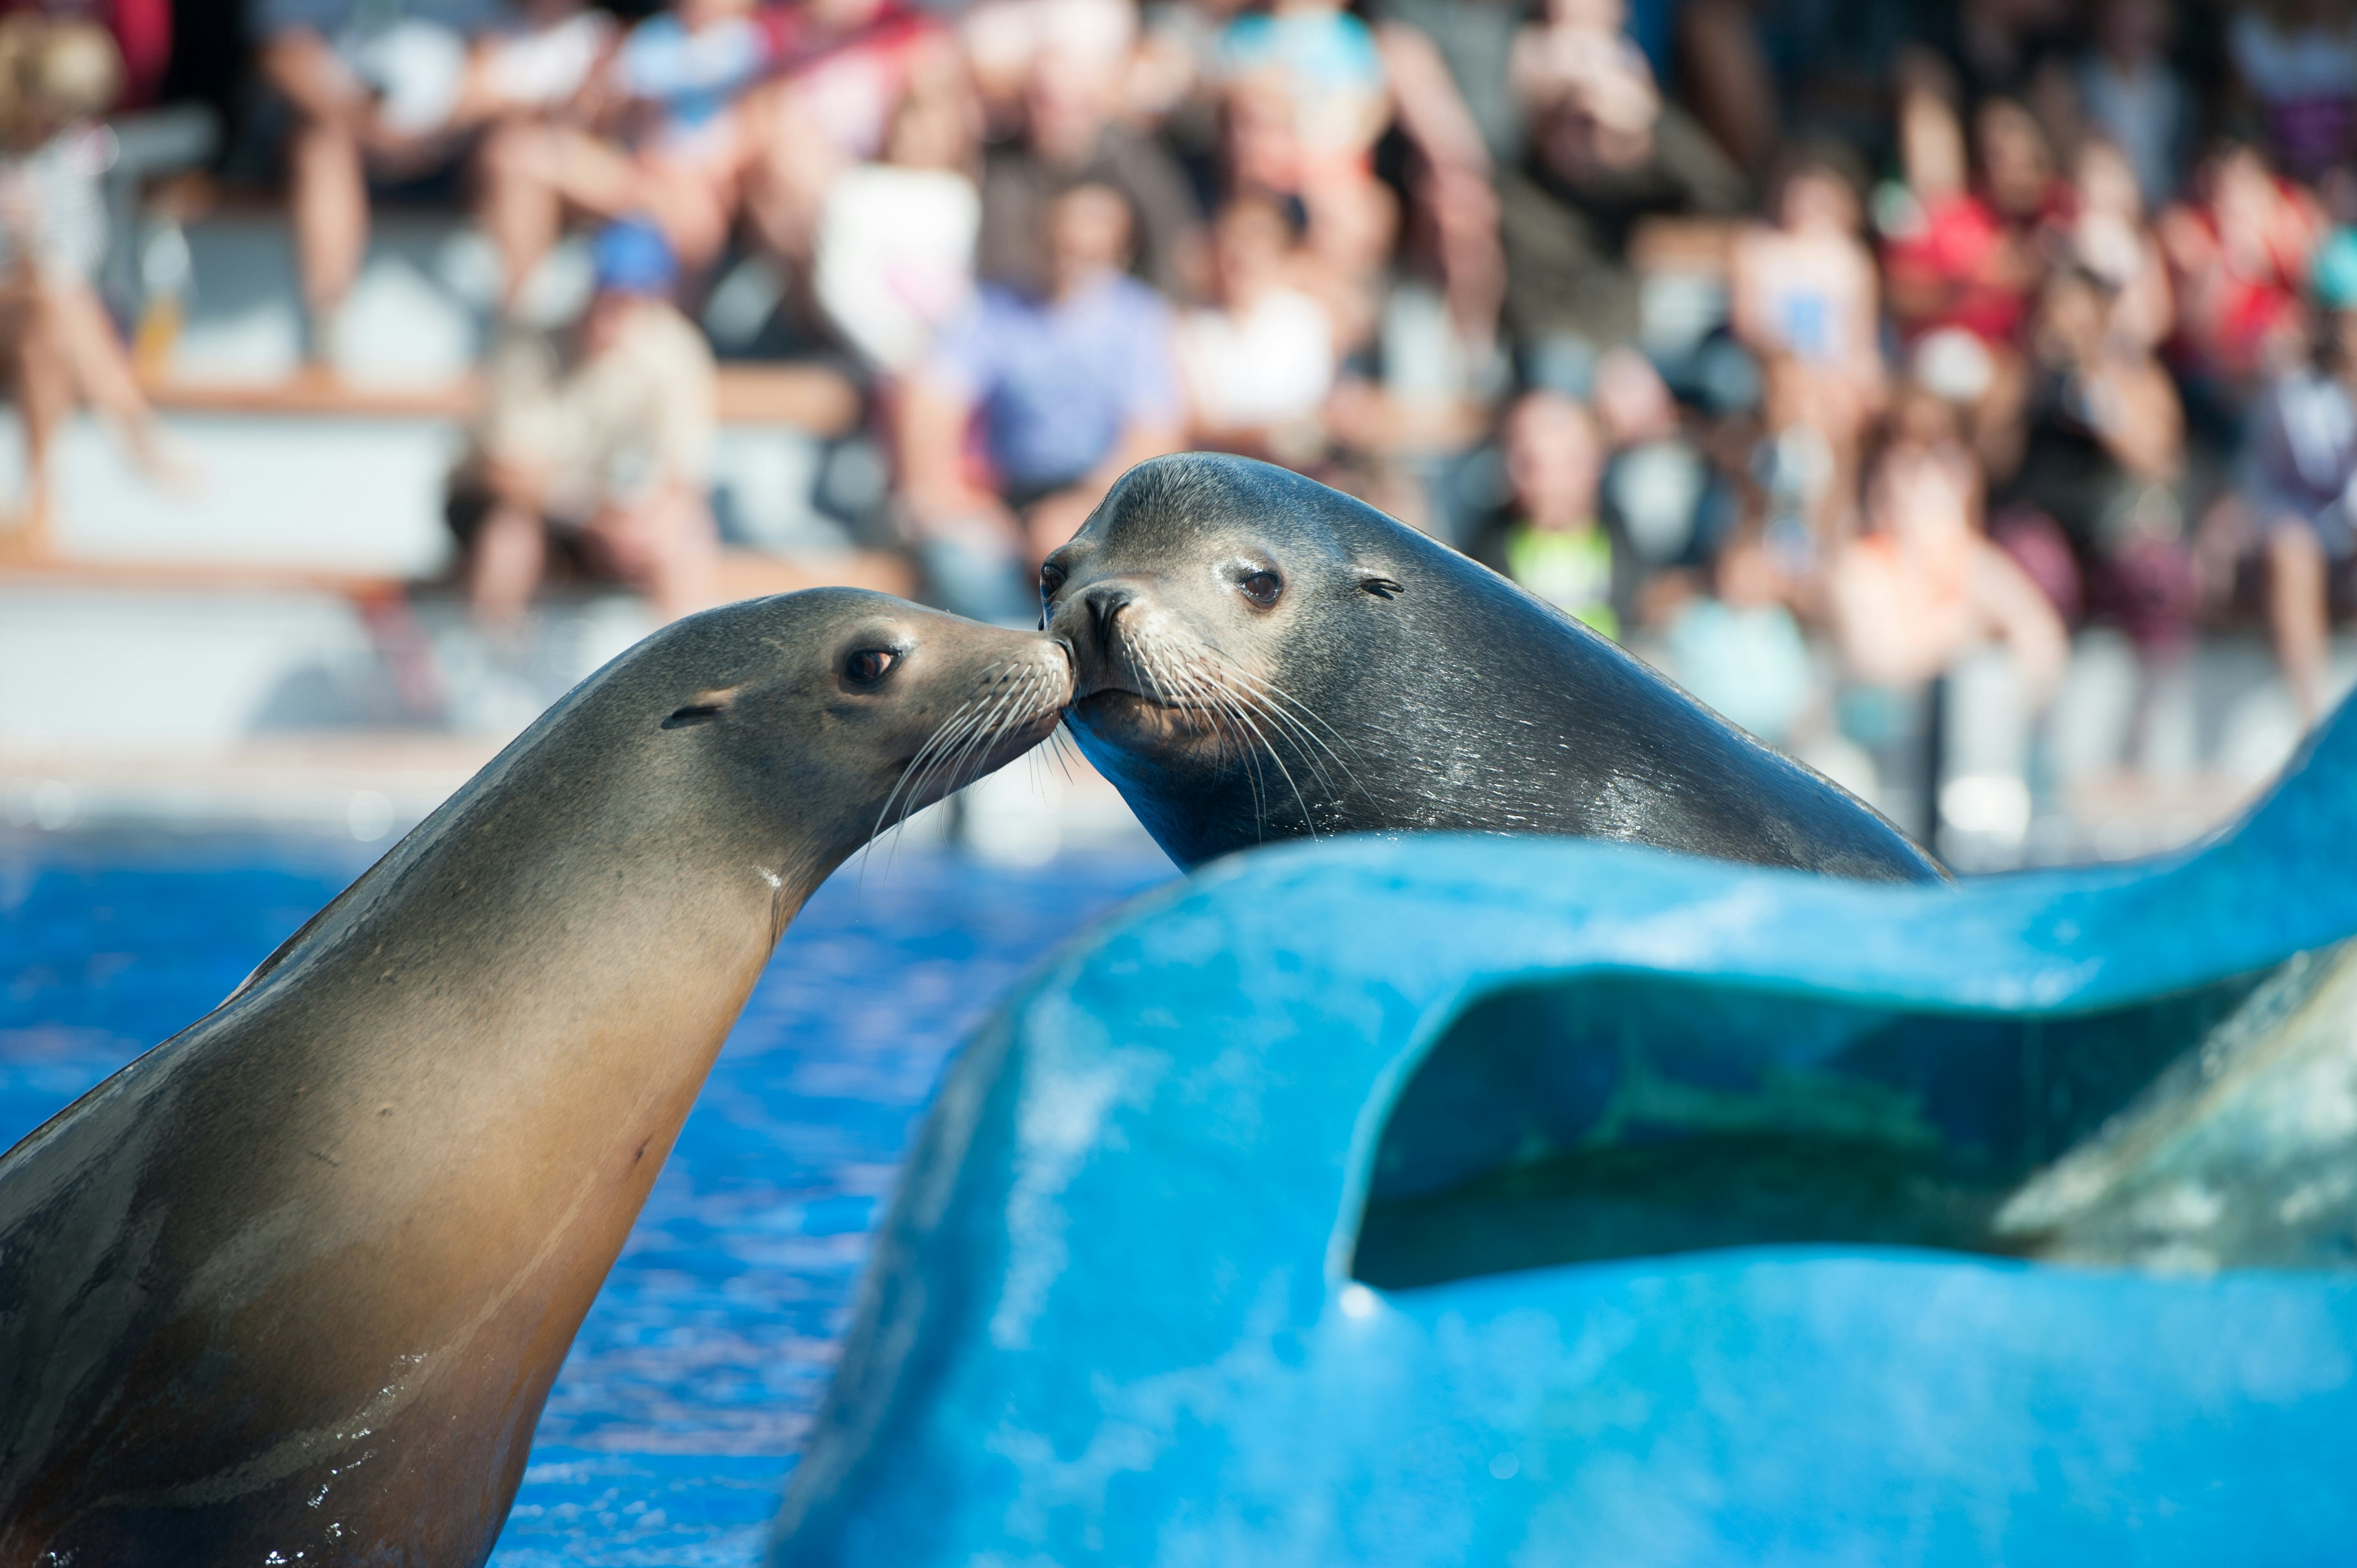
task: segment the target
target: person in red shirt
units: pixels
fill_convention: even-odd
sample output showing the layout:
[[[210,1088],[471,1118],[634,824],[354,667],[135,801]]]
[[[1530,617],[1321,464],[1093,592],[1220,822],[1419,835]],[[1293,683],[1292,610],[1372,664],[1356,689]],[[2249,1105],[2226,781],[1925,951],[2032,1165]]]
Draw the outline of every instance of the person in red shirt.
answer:
[[[1878,203],[1887,295],[1912,379],[1966,413],[1972,446],[1992,474],[2002,478],[2018,459],[2027,378],[2021,342],[2042,267],[2037,246],[1970,185],[1963,124],[1951,99],[1934,81],[1918,79],[1902,86],[1899,114],[1904,186]]]
[[[2326,218],[2313,195],[2273,172],[2252,146],[2229,143],[2203,161],[2193,181],[2194,196],[2164,212],[2158,230],[2176,285],[2179,329],[2171,352],[2182,374],[2215,384],[2233,398],[2300,360],[2309,335],[2305,298],[2312,258],[2326,231]]]

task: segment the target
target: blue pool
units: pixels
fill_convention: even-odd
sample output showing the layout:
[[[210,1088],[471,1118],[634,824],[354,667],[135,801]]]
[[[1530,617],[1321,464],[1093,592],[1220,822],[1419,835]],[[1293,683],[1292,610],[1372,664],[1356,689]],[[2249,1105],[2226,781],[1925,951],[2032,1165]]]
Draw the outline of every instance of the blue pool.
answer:
[[[1159,857],[1069,861],[1031,872],[986,868],[948,854],[909,853],[845,870],[804,909],[750,1002],[554,1390],[522,1490],[493,1562],[497,1568],[751,1564],[802,1433],[823,1392],[879,1207],[888,1197],[909,1131],[948,1055],[1028,967],[1116,901],[1173,875]],[[0,1148],[112,1071],[205,1012],[366,862],[309,846],[91,845],[37,841],[0,848]]]

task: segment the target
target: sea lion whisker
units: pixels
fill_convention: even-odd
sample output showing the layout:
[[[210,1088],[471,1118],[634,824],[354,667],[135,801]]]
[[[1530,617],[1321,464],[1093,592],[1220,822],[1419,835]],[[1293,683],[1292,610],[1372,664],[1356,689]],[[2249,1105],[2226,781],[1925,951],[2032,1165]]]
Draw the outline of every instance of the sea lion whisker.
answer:
[[[1068,723],[1060,718],[1058,725],[1050,733],[1048,743],[1044,748],[1063,773],[1067,782],[1077,782],[1076,776],[1072,771],[1071,758],[1076,749],[1076,744],[1071,736]]]
[[[1353,787],[1366,793],[1347,762],[1301,721],[1254,689],[1254,679],[1206,643],[1200,662],[1210,683],[1221,689],[1230,700],[1266,719],[1274,729],[1299,742],[1300,759],[1315,773],[1321,787],[1329,796],[1340,793],[1319,758],[1321,752]]]
[[[971,702],[962,703],[936,728],[909,757],[878,811],[873,835],[878,836],[899,823],[891,821],[891,812],[920,766],[967,713],[972,705]]]
[[[1243,725],[1252,732],[1283,777],[1303,811],[1305,830],[1313,840],[1318,836],[1315,817],[1299,786],[1276,748],[1243,704],[1235,700],[1232,693],[1228,693],[1230,710]]]
[[[952,761],[948,793],[953,793],[974,780],[961,776],[970,761],[986,757],[993,747],[1005,736],[1015,717],[1024,710],[1026,700],[1042,676],[1042,672],[1033,669],[1021,673],[1001,693]]]
[[[1351,787],[1362,794],[1368,793],[1349,763],[1299,720],[1265,699],[1257,697],[1248,690],[1237,694],[1239,701],[1300,742],[1302,759],[1315,771],[1322,786],[1331,794],[1340,794],[1319,757],[1330,762]]]
[[[859,851],[858,891],[864,892],[865,875],[877,845],[889,835],[891,840],[888,854],[888,867],[896,863],[899,841],[897,830],[906,824],[907,810],[898,821],[892,815],[896,803],[913,802],[914,792],[909,786],[920,765],[974,705],[970,700],[960,703],[908,759],[880,806],[867,841]]]
[[[1220,744],[1220,755],[1223,756],[1232,739],[1238,759],[1243,764],[1248,789],[1251,792],[1255,822],[1265,816],[1266,789],[1262,775],[1258,748],[1246,740],[1243,728],[1235,722],[1233,704],[1213,687],[1208,687],[1197,678],[1188,682],[1198,700],[1198,708],[1210,721]]]
[[[1342,735],[1308,705],[1296,698],[1275,682],[1249,671],[1222,657],[1225,667],[1234,679],[1257,691],[1264,703],[1273,698],[1294,714],[1296,721],[1306,727],[1314,725],[1355,755],[1357,748]],[[1347,772],[1347,763],[1325,741],[1318,744]]]

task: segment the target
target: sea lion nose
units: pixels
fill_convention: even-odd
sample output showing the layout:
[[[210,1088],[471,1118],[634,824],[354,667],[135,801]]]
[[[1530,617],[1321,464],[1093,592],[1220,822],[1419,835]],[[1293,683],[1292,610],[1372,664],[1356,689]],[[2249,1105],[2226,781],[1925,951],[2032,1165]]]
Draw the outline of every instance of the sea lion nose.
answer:
[[[1135,602],[1136,596],[1132,586],[1119,584],[1101,584],[1087,589],[1082,597],[1082,605],[1088,623],[1101,650],[1109,650],[1113,639],[1114,624],[1123,610]]]

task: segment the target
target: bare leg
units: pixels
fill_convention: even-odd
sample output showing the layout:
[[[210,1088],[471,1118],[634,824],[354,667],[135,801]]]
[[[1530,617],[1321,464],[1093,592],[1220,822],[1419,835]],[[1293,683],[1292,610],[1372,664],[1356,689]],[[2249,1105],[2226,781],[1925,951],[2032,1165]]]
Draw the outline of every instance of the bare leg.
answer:
[[[20,553],[30,557],[46,556],[51,550],[50,528],[53,512],[52,458],[56,434],[73,406],[72,369],[37,287],[25,290],[17,373],[19,405],[24,426],[27,476],[22,526],[16,543]]]
[[[332,319],[356,281],[367,244],[369,214],[361,148],[356,138],[340,129],[312,123],[297,130],[291,143],[294,218],[304,299],[315,329]],[[316,336],[308,350],[315,359],[320,357],[323,345]]]
[[[545,567],[546,543],[544,521],[533,511],[506,501],[496,504],[487,515],[474,541],[467,574],[470,605],[478,620],[488,627],[509,632],[519,628]]]
[[[54,329],[54,338],[82,400],[113,423],[137,462],[152,475],[169,476],[172,467],[162,449],[153,412],[137,381],[126,350],[95,293],[78,277],[47,279],[42,286],[43,306]]]
[[[2329,638],[2326,564],[2321,547],[2311,531],[2296,521],[2285,521],[2270,531],[2266,542],[2268,574],[2267,615],[2278,658],[2303,725],[2311,725],[2321,714],[2329,658]]]
[[[480,222],[500,254],[504,274],[503,304],[512,308],[516,296],[562,233],[564,196],[550,174],[557,155],[548,143],[564,131],[526,121],[511,121],[500,126],[487,138],[480,154]]]
[[[317,30],[296,26],[267,38],[256,59],[261,77],[296,110],[298,126],[289,145],[294,223],[304,300],[315,329],[314,354],[321,348],[315,332],[341,306],[358,274],[368,238],[368,212],[361,139],[372,113],[366,91]]]

